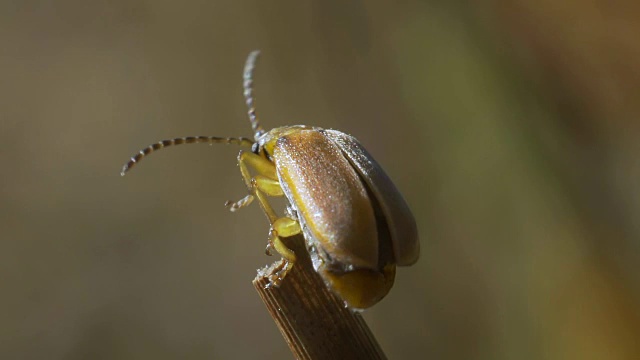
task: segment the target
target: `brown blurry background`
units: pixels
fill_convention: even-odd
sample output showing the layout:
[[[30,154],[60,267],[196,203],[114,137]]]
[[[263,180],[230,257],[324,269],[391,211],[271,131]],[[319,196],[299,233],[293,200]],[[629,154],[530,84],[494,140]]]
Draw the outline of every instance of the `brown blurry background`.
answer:
[[[417,265],[399,270],[394,290],[364,316],[391,359],[640,359],[640,141],[640,3],[636,1],[401,1],[392,6],[383,1],[51,1],[5,1],[0,2],[0,292],[0,358],[9,359],[278,359],[292,356],[250,283],[258,267],[275,260],[264,255],[268,226],[257,205],[231,214],[222,205],[246,195],[235,161],[236,147],[196,145],[171,149],[152,155],[126,177],[119,177],[120,166],[141,147],[164,138],[189,135],[251,136],[241,92],[241,69],[250,50],[263,50],[256,74],[257,109],[266,128],[300,123],[338,129],[356,136],[387,170],[414,210],[421,234],[422,254]]]

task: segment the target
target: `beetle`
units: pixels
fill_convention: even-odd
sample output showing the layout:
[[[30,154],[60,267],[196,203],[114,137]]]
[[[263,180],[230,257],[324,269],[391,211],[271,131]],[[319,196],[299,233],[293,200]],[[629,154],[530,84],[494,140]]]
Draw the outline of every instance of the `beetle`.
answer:
[[[176,138],[155,143],[141,150],[124,165],[121,176],[152,152],[168,146],[193,143],[232,144],[249,147],[251,151],[241,150],[237,158],[241,173],[249,194],[235,202],[227,201],[226,205],[231,212],[247,206],[256,199],[269,221],[270,227],[267,254],[274,249],[284,258],[284,265],[270,276],[270,286],[279,286],[296,261],[296,254],[286,246],[281,238],[302,234],[314,267],[329,288],[344,301],[345,306],[355,310],[368,308],[385,297],[394,283],[396,266],[410,266],[418,260],[420,249],[415,219],[403,197],[382,168],[355,138],[342,132],[303,125],[285,126],[266,131],[261,126],[255,110],[253,94],[253,74],[259,51],[252,51],[246,61],[243,74],[244,95],[254,138],[200,136]],[[278,216],[269,203],[268,197],[283,197],[288,201],[285,216]]]

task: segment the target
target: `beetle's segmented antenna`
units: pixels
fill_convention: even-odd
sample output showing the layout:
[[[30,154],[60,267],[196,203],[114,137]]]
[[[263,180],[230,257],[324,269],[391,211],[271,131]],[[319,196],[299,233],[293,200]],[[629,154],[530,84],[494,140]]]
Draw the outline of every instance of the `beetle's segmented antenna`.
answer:
[[[264,130],[260,124],[255,110],[253,94],[253,73],[257,59],[261,51],[255,50],[250,53],[245,64],[243,76],[243,81],[244,95],[248,111],[249,118],[256,141],[264,132]]]
[[[190,137],[184,137],[167,140],[163,140],[153,144],[141,150],[124,165],[121,172],[121,176],[122,176],[145,157],[151,153],[160,149],[170,146],[185,144],[200,143],[204,143],[213,144],[217,143],[226,144],[233,144],[250,147],[254,144],[253,140],[244,137],[234,138],[230,137],[226,138],[207,136],[192,136]]]

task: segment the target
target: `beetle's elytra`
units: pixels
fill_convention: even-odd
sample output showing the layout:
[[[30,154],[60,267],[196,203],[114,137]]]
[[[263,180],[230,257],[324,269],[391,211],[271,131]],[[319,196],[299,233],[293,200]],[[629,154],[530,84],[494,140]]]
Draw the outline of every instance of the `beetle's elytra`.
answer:
[[[259,52],[255,51],[249,55],[244,68],[244,94],[254,138],[226,138],[203,136],[178,138],[160,141],[145,148],[129,160],[122,170],[122,176],[144,157],[154,151],[167,146],[189,143],[214,143],[235,144],[251,148],[250,152],[242,149],[238,156],[238,163],[249,194],[237,201],[226,204],[232,212],[257,200],[270,222],[270,239],[266,250],[275,249],[285,260],[285,266],[270,279],[272,285],[277,287],[297,260],[295,255],[280,239],[302,233],[315,268],[330,288],[344,300],[346,306],[353,309],[365,309],[375,304],[385,296],[393,285],[396,265],[407,266],[416,262],[419,256],[419,243],[415,220],[405,201],[393,183],[379,165],[354,137],[338,131],[300,125],[275,128],[266,133],[261,126],[255,111],[253,96],[253,71]],[[286,216],[278,216],[268,201],[268,197],[284,196],[288,201]]]

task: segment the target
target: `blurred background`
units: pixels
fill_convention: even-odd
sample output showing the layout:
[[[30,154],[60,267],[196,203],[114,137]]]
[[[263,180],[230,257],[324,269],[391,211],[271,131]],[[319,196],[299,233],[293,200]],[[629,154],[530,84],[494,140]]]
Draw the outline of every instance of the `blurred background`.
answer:
[[[257,205],[230,214],[222,204],[246,195],[236,163],[237,147],[193,145],[166,150],[151,156],[124,178],[119,175],[122,164],[142,147],[160,139],[189,135],[251,136],[241,89],[242,66],[251,49],[263,50],[256,74],[256,102],[264,127],[303,124],[339,129],[356,136],[386,169],[414,211],[421,235],[422,257],[414,267],[399,269],[395,287],[386,299],[363,314],[390,359],[640,359],[640,141],[640,3],[634,0],[538,1],[352,1],[181,1],[104,0],[5,1],[0,2],[0,232],[0,353],[3,359],[284,359],[292,356],[251,284],[256,269],[275,260],[264,255],[268,226]]]

